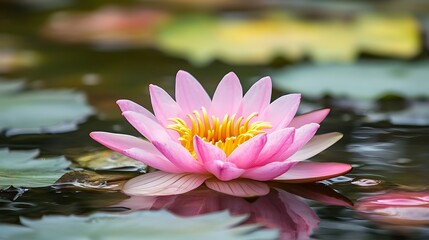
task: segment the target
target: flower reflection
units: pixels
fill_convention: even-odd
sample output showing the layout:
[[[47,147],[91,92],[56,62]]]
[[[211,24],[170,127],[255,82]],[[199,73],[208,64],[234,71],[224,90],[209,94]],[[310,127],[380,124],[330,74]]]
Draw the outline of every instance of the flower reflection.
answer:
[[[423,226],[429,224],[429,192],[391,192],[363,198],[356,205],[356,209],[361,216],[387,227],[392,226],[399,227],[414,226]]]
[[[129,208],[129,211],[166,209],[180,216],[195,216],[220,211],[227,210],[233,215],[248,215],[249,217],[246,223],[257,223],[269,228],[278,228],[281,232],[281,239],[307,239],[318,226],[319,219],[315,212],[304,202],[295,195],[285,190],[277,188],[272,188],[268,194],[263,196],[251,198],[244,198],[223,194],[204,187],[201,187],[196,190],[181,195],[159,196],[133,196],[114,206]],[[325,185],[319,184],[309,184],[301,185],[290,184],[291,189],[299,190],[301,194],[323,202],[335,205],[350,206],[350,201]]]

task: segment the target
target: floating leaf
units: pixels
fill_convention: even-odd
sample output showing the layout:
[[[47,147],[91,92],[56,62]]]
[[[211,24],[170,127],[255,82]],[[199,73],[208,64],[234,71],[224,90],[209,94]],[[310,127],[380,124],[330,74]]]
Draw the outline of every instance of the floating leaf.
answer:
[[[21,134],[40,133],[58,133],[72,131],[77,128],[77,124],[84,121],[93,111],[91,107],[87,105],[84,95],[75,91],[65,90],[40,90],[17,92],[12,88],[9,93],[4,91],[0,92],[0,124],[0,130],[6,130],[6,136]],[[12,83],[0,82],[0,90],[3,86],[10,87]]]
[[[4,81],[0,79],[0,94],[4,94],[16,92],[24,88],[25,84],[25,83],[26,82],[17,80],[13,81]]]
[[[322,23],[313,24],[311,39],[307,43],[307,53],[312,60],[317,63],[329,63],[336,62],[345,63],[352,62],[356,59],[359,53],[359,44],[354,32],[351,30],[352,26],[339,22],[329,22],[325,23],[321,22]]]
[[[375,55],[405,58],[410,58],[416,56],[420,51],[421,46],[419,30],[419,25],[415,19],[408,15],[396,16],[387,16],[372,14],[360,15],[356,22],[356,29],[359,45],[363,52],[370,53]]]
[[[61,177],[56,183],[59,184],[65,185],[69,184],[73,186],[80,187],[97,190],[120,190],[125,181],[138,175],[138,173],[132,172],[133,173],[125,172],[107,172],[101,173],[88,170],[76,170],[68,172]]]
[[[128,170],[133,171],[146,169],[146,165],[140,162],[113,151],[109,150],[92,153],[79,157],[73,160],[76,162],[82,167],[88,168],[94,170],[113,170],[111,169],[120,170]]]
[[[215,54],[218,49],[217,45],[215,29],[217,24],[215,18],[211,16],[201,15],[186,15],[188,16],[178,17],[175,20],[161,28],[157,37],[157,43],[159,48],[168,53],[174,55],[184,57],[188,59],[195,64],[206,64],[213,60]]]
[[[128,214],[119,214],[97,213],[86,217],[70,216],[46,216],[39,220],[20,219],[24,226],[21,227],[13,225],[0,224],[0,230],[2,234],[2,239],[8,240],[10,239],[17,240],[32,239],[36,240],[65,239],[132,239],[245,239],[276,239],[279,233],[274,230],[264,230],[258,229],[259,225],[247,225],[235,227],[246,218],[242,216],[232,216],[227,212],[222,212],[210,214],[202,216],[184,218],[176,216],[166,211],[141,211]]]
[[[346,96],[357,99],[373,99],[391,93],[406,97],[410,97],[429,96],[429,81],[426,80],[429,75],[429,62],[407,63],[392,61],[367,61],[351,65],[325,65],[321,66],[309,64],[283,70],[273,76],[273,82],[275,87],[287,91],[300,92],[305,96],[317,98],[329,93],[335,96]]]
[[[7,149],[0,149],[0,189],[11,186],[18,187],[41,187],[53,185],[66,171],[65,170],[70,164],[64,157],[60,157],[45,159],[35,159],[39,154],[39,150],[19,151],[11,151]]]
[[[158,46],[162,51],[185,58],[196,64],[206,64],[214,59],[218,59],[231,64],[267,64],[277,57],[281,57],[294,61],[302,59],[307,56],[317,63],[346,63],[354,61],[360,53],[369,53],[374,55],[407,58],[416,56],[421,51],[420,40],[420,31],[416,19],[410,16],[387,16],[375,14],[358,14],[349,21],[338,20],[311,20],[294,17],[279,12],[267,11],[260,15],[250,15],[243,14],[236,17],[208,15],[186,16],[179,17],[160,27],[162,33],[158,35]]]

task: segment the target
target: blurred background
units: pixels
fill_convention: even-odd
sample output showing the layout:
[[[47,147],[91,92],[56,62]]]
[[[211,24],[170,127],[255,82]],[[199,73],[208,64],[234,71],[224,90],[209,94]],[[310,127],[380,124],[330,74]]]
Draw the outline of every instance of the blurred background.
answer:
[[[115,103],[119,99],[130,99],[150,109],[148,86],[151,82],[162,87],[173,95],[175,75],[181,69],[189,72],[196,77],[211,95],[219,81],[227,72],[235,71],[246,90],[257,80],[267,75],[272,77],[274,86],[273,99],[286,93],[301,92],[304,100],[299,111],[305,112],[326,107],[333,109],[319,132],[339,131],[346,135],[342,141],[317,157],[316,161],[334,161],[354,164],[355,170],[346,177],[331,180],[327,183],[353,200],[357,200],[364,196],[395,189],[427,192],[429,183],[427,179],[429,128],[429,0],[234,0],[127,0],[123,1],[47,0],[0,0],[0,131],[0,146],[15,149],[40,149],[42,155],[64,155],[71,160],[103,148],[88,138],[88,133],[95,130],[129,133],[136,133],[123,119]],[[315,235],[321,239],[329,239],[333,236],[391,239],[402,236],[424,239],[429,236],[428,230],[399,231],[362,220],[350,210],[314,205],[322,222]],[[23,210],[8,215],[10,220],[29,213]],[[357,224],[365,227],[351,231]]]

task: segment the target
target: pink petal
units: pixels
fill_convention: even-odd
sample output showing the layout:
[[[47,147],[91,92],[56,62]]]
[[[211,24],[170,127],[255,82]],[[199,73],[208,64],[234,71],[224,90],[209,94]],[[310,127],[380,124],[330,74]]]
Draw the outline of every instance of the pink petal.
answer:
[[[166,91],[159,87],[151,84],[149,87],[150,94],[152,106],[156,117],[159,121],[164,127],[171,124],[173,123],[167,119],[177,117],[184,118],[185,116],[182,109],[171,97]]]
[[[218,179],[222,181],[227,181],[232,180],[238,178],[243,174],[245,170],[243,169],[237,168],[237,167],[234,163],[221,161],[222,160],[213,160],[206,163],[205,163],[204,167]]]
[[[139,148],[132,148],[124,151],[123,154],[131,158],[135,159],[144,163],[154,168],[165,172],[174,173],[181,173],[184,171],[176,166],[166,158],[164,156],[150,153],[143,150]]]
[[[145,137],[150,141],[154,141],[155,140],[160,141],[164,141],[171,140],[171,136],[167,133],[166,129],[161,126],[158,122],[156,122],[149,118],[141,114],[136,112],[127,111],[123,113],[123,115],[130,123],[137,130]]]
[[[319,110],[308,113],[298,116],[297,116],[294,118],[293,119],[288,126],[298,128],[309,123],[319,123],[323,121],[329,113],[330,111],[330,109],[321,109],[323,110]]]
[[[200,110],[202,106],[207,109],[210,107],[211,101],[209,96],[202,86],[192,75],[187,72],[180,70],[176,76],[176,95],[175,93],[176,100],[185,113],[190,113],[196,110]]]
[[[290,183],[299,183],[314,182],[331,178],[343,175],[352,170],[352,165],[341,163],[327,162],[323,163],[313,162],[300,162],[297,164],[288,171],[282,175],[274,179],[276,181],[280,181]]]
[[[170,161],[184,172],[199,173],[205,173],[206,171],[202,166],[190,153],[187,149],[180,144],[174,141],[164,141],[163,142],[153,141],[152,144]]]
[[[298,151],[290,157],[290,159],[299,160],[305,160],[310,158],[321,152],[329,147],[338,141],[342,138],[343,134],[337,132],[333,132],[331,133],[323,134],[314,136],[313,138]]]
[[[160,171],[148,173],[134,178],[126,182],[122,190],[125,194],[130,195],[156,196],[171,195],[180,194],[188,192],[200,186],[210,176],[206,175],[202,175],[183,173],[168,173]]]
[[[123,153],[125,150],[133,148],[139,148],[149,153],[154,154],[162,155],[151,143],[145,140],[129,135],[113,133],[105,132],[91,132],[90,135],[93,139],[116,152]]]
[[[240,145],[228,156],[227,161],[233,163],[238,167],[243,169],[251,167],[254,165],[260,153],[267,141],[267,134],[259,134]]]
[[[175,166],[160,153],[152,144],[147,141],[132,136],[121,134],[110,133],[104,132],[93,132],[89,134],[93,139],[111,149],[132,158],[142,162],[152,167],[163,171],[172,172],[180,172],[180,169]]]
[[[295,128],[285,128],[272,133],[271,133],[267,135],[267,141],[264,147],[260,153],[258,158],[255,163],[255,165],[264,165],[272,161],[274,155],[275,155],[280,151],[285,151],[290,146],[293,141],[295,132]]]
[[[265,121],[271,123],[272,127],[271,129],[267,130],[267,132],[272,132],[279,129],[286,127],[294,117],[297,111],[300,102],[301,94],[289,94],[281,97],[277,99],[268,106],[262,113],[258,119],[260,121]]]
[[[199,137],[195,136],[193,141],[194,145],[194,148],[198,158],[203,164],[206,164],[212,161],[216,160],[220,160],[224,161],[226,159],[226,155],[225,152],[216,146],[211,144],[204,141]]]
[[[262,112],[269,104],[271,100],[272,83],[270,77],[264,77],[257,82],[248,90],[243,98],[242,102],[243,108],[243,116],[248,116],[254,112],[262,113]]]
[[[226,154],[219,148],[211,144],[204,141],[196,135],[194,138],[194,148],[196,152],[198,159],[203,162],[205,169],[210,172],[214,175],[219,179],[223,181],[228,181],[240,177],[244,170],[237,168],[235,164],[229,162],[225,162]]]
[[[158,121],[156,117],[148,110],[142,106],[132,101],[128,100],[119,100],[115,102],[117,103],[117,104],[120,108],[122,112],[130,111],[137,112],[153,120],[154,121]]]
[[[237,113],[241,105],[242,95],[242,87],[238,78],[232,71],[223,77],[223,78],[217,87],[213,97],[210,113],[213,115],[217,116],[222,119],[226,114],[232,115]]]
[[[205,182],[206,186],[218,192],[224,193],[229,195],[243,197],[262,196],[269,193],[269,188],[267,184],[260,182],[244,179],[238,179],[230,181],[225,182],[214,179],[210,179]]]
[[[254,168],[247,169],[243,175],[240,177],[244,178],[247,178],[260,181],[267,181],[272,180],[277,177],[283,174],[293,167],[297,162],[293,161],[289,161],[287,162],[272,162],[267,164],[263,166],[259,166]]]
[[[297,129],[296,129],[293,143],[284,151],[280,151],[272,157],[272,161],[283,161],[288,159],[307,143],[315,134],[319,127],[319,125],[315,123],[312,123],[305,125]]]

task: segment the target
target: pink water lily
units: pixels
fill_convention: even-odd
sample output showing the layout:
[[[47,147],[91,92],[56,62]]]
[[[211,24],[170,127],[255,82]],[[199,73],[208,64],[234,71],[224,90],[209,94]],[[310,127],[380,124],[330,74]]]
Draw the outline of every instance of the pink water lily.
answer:
[[[227,74],[221,81],[211,99],[199,82],[187,72],[179,71],[176,77],[176,85],[175,100],[160,87],[153,85],[149,87],[154,114],[141,106],[129,100],[116,101],[124,116],[147,140],[128,135],[103,132],[91,132],[91,137],[109,148],[146,164],[161,171],[144,174],[132,179],[125,184],[123,191],[130,195],[163,195],[180,194],[193,190],[203,184],[216,191],[238,196],[252,196],[269,194],[269,186],[262,181],[277,181],[298,183],[318,181],[341,175],[351,170],[351,166],[347,164],[333,163],[300,162],[312,157],[338,141],[343,135],[339,133],[330,133],[314,136],[321,122],[329,112],[328,108],[295,117],[300,101],[300,94],[291,94],[283,96],[270,103],[272,86],[270,77],[263,78],[254,84],[243,97],[240,81],[234,73]]]

